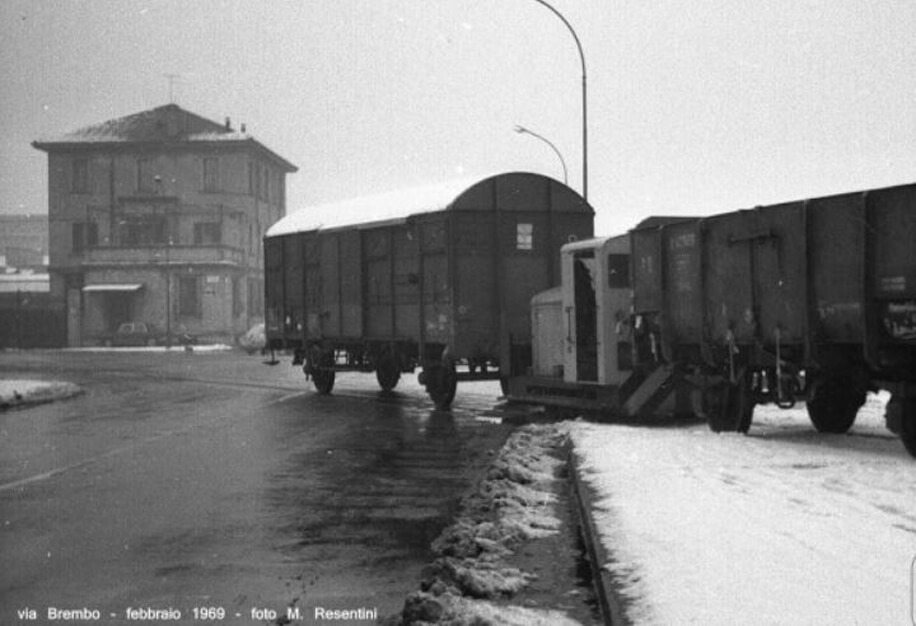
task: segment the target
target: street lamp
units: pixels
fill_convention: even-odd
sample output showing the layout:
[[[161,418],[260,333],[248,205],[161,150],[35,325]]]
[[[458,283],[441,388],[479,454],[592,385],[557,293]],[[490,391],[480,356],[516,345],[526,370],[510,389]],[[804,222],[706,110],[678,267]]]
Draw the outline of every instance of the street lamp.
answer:
[[[579,38],[569,22],[557,9],[544,0],[534,0],[548,9],[562,21],[573,37],[579,54],[581,66],[582,78],[582,133],[583,155],[583,175],[582,196],[586,201],[588,197],[587,134],[587,91],[586,68],[584,54]]]
[[[543,136],[520,125],[516,125],[514,128],[515,132],[522,134],[528,134],[544,142],[555,152],[561,163],[564,175],[564,184],[568,184],[568,173],[565,161],[562,155],[555,145],[549,140]]]

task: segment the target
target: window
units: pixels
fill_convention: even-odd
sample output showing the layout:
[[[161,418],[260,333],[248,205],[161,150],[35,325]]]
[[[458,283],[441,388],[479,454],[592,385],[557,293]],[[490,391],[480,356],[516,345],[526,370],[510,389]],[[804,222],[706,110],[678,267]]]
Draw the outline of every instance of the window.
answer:
[[[194,243],[199,244],[208,245],[217,244],[221,243],[221,225],[217,222],[203,222],[194,224]]]
[[[92,247],[98,245],[98,225],[94,222],[79,222],[72,225],[72,248],[74,254],[82,254],[86,248]]]
[[[137,190],[141,193],[154,193],[157,191],[155,181],[156,177],[153,170],[154,163],[152,158],[143,158],[137,160]]]
[[[202,190],[205,192],[216,192],[220,190],[219,171],[219,159],[215,158],[203,158],[203,173]]]
[[[75,193],[86,193],[90,192],[89,162],[89,158],[75,158],[72,163],[72,168],[71,191]]]
[[[161,244],[169,243],[165,217],[159,216],[144,216],[131,218],[122,223],[121,243],[124,245],[138,245]]]
[[[533,250],[533,224],[527,223],[519,223],[517,226],[517,231],[516,246],[518,250]]]
[[[201,313],[200,306],[200,301],[199,278],[195,276],[193,277],[181,277],[179,280],[179,293],[178,312],[180,316],[187,317],[200,317]]]

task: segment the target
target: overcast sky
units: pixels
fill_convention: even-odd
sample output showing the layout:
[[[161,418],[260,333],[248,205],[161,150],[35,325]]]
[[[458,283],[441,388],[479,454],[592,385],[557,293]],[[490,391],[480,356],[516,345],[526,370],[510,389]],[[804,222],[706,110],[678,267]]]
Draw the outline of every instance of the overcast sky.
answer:
[[[570,186],[582,191],[581,69],[574,40],[561,21],[536,0],[1,0],[0,13],[0,213],[47,212],[46,155],[30,147],[33,140],[169,103],[168,74],[181,75],[173,89],[176,104],[219,122],[227,116],[301,169],[289,178],[288,209],[464,176],[523,170],[563,178],[560,161],[544,142],[512,131],[520,124],[550,139],[566,158]],[[584,49],[588,73],[589,199],[597,211],[596,233],[613,234],[652,214],[709,214],[753,205],[916,181],[916,3],[912,0],[859,0],[550,0],[576,29]]]

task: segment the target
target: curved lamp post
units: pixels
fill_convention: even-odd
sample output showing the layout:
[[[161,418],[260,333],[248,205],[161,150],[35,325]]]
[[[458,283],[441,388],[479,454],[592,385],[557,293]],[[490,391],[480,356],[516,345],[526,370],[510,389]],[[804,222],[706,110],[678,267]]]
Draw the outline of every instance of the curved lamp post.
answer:
[[[562,166],[564,178],[564,184],[568,185],[568,173],[565,161],[562,155],[555,145],[549,140],[543,136],[520,125],[516,125],[514,128],[515,132],[522,134],[528,134],[539,139],[548,145],[555,153],[559,159]]]
[[[544,0],[534,0],[545,7],[561,20],[573,37],[579,54],[581,66],[582,78],[582,133],[583,155],[583,177],[582,194],[583,198],[587,200],[588,196],[587,137],[587,91],[586,68],[584,54],[579,38],[569,22],[557,9]]]

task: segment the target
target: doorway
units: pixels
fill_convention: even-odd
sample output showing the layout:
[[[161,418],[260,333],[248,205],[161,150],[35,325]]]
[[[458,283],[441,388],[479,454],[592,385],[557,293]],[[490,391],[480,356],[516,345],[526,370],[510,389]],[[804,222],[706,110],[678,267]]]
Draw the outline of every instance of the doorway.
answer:
[[[596,382],[598,378],[597,327],[596,279],[597,267],[594,250],[585,250],[574,254],[574,294],[576,361],[577,380],[585,382]]]

